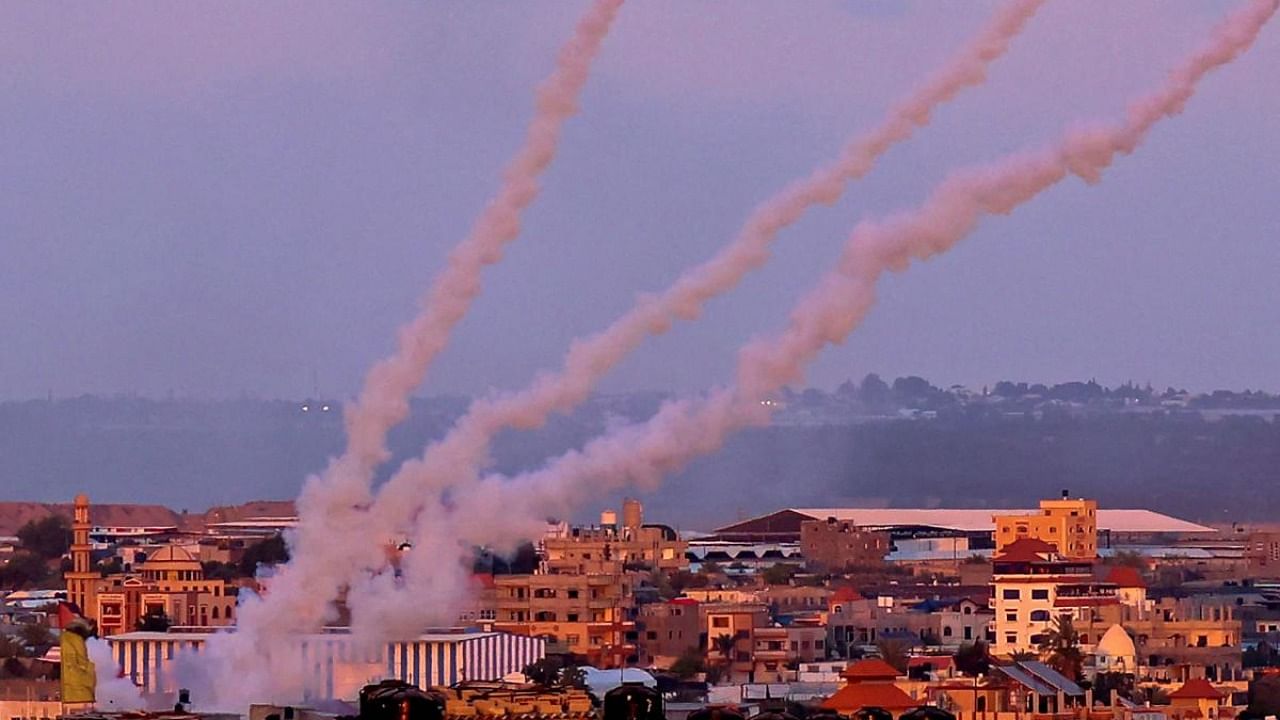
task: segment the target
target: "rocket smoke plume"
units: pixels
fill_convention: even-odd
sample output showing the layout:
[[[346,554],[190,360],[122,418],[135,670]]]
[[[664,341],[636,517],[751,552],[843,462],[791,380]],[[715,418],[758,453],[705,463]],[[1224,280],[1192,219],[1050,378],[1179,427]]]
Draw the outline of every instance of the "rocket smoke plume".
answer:
[[[332,565],[349,566],[349,562],[334,556],[349,549],[331,537],[359,537],[367,531],[360,508],[371,500],[370,486],[375,468],[390,456],[385,444],[388,430],[408,415],[408,399],[480,291],[480,276],[484,267],[500,260],[504,247],[519,234],[521,213],[539,194],[538,179],[554,157],[564,122],[574,114],[591,65],[622,4],[622,0],[595,0],[577,25],[571,39],[560,50],[554,72],[537,88],[535,114],[528,126],[523,145],[505,169],[501,188],[477,219],[468,235],[452,250],[446,267],[434,280],[418,316],[400,329],[396,353],[372,367],[356,402],[346,414],[347,446],[345,453],[332,461],[321,475],[309,478],[297,503],[301,521],[289,541],[295,559],[271,580],[270,601],[248,602],[241,608],[236,635],[217,638],[227,657],[228,682],[218,684],[243,691],[242,697],[289,697],[290,689],[271,681],[271,639],[320,627],[330,614],[341,581],[326,569]],[[252,687],[251,677],[265,680],[265,687]]]
[[[878,222],[862,222],[851,234],[835,267],[793,309],[786,329],[775,337],[755,340],[740,350],[735,384],[698,401],[670,402],[647,422],[607,434],[535,471],[511,479],[492,475],[435,509],[431,522],[434,543],[410,554],[404,590],[375,580],[364,587],[371,593],[371,612],[403,618],[403,608],[440,574],[457,573],[463,556],[449,551],[460,542],[506,546],[540,536],[547,516],[567,514],[583,497],[631,483],[652,485],[697,456],[713,451],[736,429],[769,421],[770,409],[761,402],[786,385],[802,380],[805,367],[826,346],[843,342],[875,304],[875,284],[886,271],[904,271],[912,260],[925,260],[946,251],[974,231],[983,216],[1009,213],[1072,174],[1095,184],[1117,156],[1133,152],[1158,120],[1178,114],[1206,73],[1232,60],[1251,45],[1264,23],[1275,13],[1280,0],[1255,0],[1226,19],[1214,32],[1210,42],[1169,75],[1163,87],[1131,104],[1123,120],[1112,124],[1071,131],[1050,147],[952,173],[919,207]]]
[[[540,375],[530,387],[517,393],[475,401],[444,439],[429,446],[421,458],[406,462],[381,489],[371,509],[376,527],[409,527],[425,493],[471,481],[487,456],[493,435],[507,426],[525,429],[541,426],[552,412],[566,412],[585,400],[598,382],[649,335],[664,333],[676,319],[696,319],[707,301],[734,288],[746,274],[762,266],[768,259],[769,249],[781,231],[798,221],[811,206],[837,202],[850,181],[866,175],[880,156],[928,123],[934,110],[966,88],[983,83],[989,65],[1001,56],[1042,4],[1044,0],[1013,0],[1000,8],[973,41],[917,89],[896,104],[879,125],[850,139],[836,159],[774,195],[754,209],[735,238],[711,259],[687,271],[661,294],[648,296],[603,331],[573,343],[558,373]]]

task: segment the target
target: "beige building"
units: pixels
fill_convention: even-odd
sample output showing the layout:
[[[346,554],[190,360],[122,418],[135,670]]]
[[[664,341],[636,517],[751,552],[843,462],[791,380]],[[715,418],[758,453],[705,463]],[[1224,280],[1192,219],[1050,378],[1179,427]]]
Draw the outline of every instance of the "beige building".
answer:
[[[93,567],[91,560],[89,501],[82,493],[76,497],[73,512],[72,570],[65,575],[69,600],[77,604],[85,615],[97,621],[100,635],[108,636],[137,630],[140,619],[147,615],[163,615],[171,625],[202,626],[218,626],[234,624],[237,589],[222,580],[206,579],[202,565],[197,557],[181,547],[170,545],[160,546],[133,572],[102,576]]]
[[[687,542],[681,540],[674,530],[660,525],[645,525],[640,501],[629,499],[624,501],[622,523],[617,522],[617,514],[609,509],[603,513],[598,527],[573,527],[566,524],[556,525],[542,540],[543,567],[545,572],[581,574],[618,572],[625,567],[642,566],[669,571],[687,569]]]
[[[700,618],[699,603],[687,598],[678,598],[667,602],[645,604],[639,608],[636,624],[641,665],[662,668],[667,668],[686,652],[699,649],[702,645],[704,628]]]
[[[1093,500],[1068,498],[1065,492],[1061,500],[1041,500],[1038,514],[995,515],[995,532],[996,554],[1000,554],[1009,545],[1021,539],[1037,539],[1053,545],[1061,556],[1066,558],[1092,560],[1097,557],[1097,502]]]
[[[586,657],[589,663],[598,667],[616,667],[629,661],[636,653],[633,586],[637,575],[624,573],[584,575],[557,574],[508,575],[494,577],[496,603],[494,628],[500,631],[545,638],[551,642],[565,646],[569,652]]]
[[[800,528],[800,548],[807,565],[815,569],[839,571],[882,563],[890,551],[891,543],[889,533],[863,529],[852,522],[831,517],[824,520],[802,521]]]
[[[826,629],[818,623],[793,625],[785,627],[758,627],[753,630],[752,683],[777,683],[791,681],[795,676],[795,671],[799,663],[808,663],[825,660],[827,656],[826,639]]]
[[[1115,586],[1095,580],[1091,561],[1061,555],[1053,544],[1035,538],[1023,538],[1006,545],[993,559],[993,596],[995,635],[991,650],[998,655],[1008,655],[1022,651],[1036,651],[1045,633],[1059,615],[1076,616],[1081,609],[1093,611],[1106,606],[1120,606]]]
[[[755,629],[769,626],[768,608],[760,604],[728,604],[702,608],[706,618],[706,631],[709,662],[721,662],[726,668],[730,681],[749,680],[753,671],[754,637]],[[732,640],[723,640],[726,636]]]

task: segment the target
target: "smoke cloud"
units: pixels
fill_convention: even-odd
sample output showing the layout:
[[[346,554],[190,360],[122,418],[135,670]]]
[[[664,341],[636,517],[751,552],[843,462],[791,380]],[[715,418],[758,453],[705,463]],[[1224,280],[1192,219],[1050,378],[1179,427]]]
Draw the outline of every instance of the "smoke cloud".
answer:
[[[308,478],[297,504],[301,522],[288,539],[294,559],[272,579],[269,595],[247,601],[240,609],[236,634],[216,637],[210,644],[209,662],[222,664],[225,674],[210,674],[210,690],[218,707],[237,707],[247,698],[296,698],[297,684],[272,676],[281,663],[272,662],[272,648],[285,646],[287,637],[316,628],[333,619],[333,603],[344,577],[328,570],[332,567],[350,567],[359,560],[347,559],[356,544],[335,542],[333,538],[369,538],[363,510],[370,503],[374,469],[388,458],[387,432],[409,414],[408,398],[480,292],[482,269],[501,260],[504,247],[518,236],[522,211],[539,195],[539,178],[554,157],[564,123],[577,112],[578,100],[593,62],[622,4],[622,0],[595,0],[578,23],[572,37],[560,50],[554,72],[537,88],[534,115],[528,126],[523,145],[505,169],[502,186],[477,219],[469,233],[451,252],[446,268],[435,278],[417,317],[400,329],[396,352],[371,368],[356,402],[346,411],[347,448],[322,474]]]
[[[651,487],[695,457],[715,451],[734,430],[768,422],[773,407],[762,402],[788,384],[802,381],[805,367],[826,345],[842,343],[874,306],[876,282],[888,271],[903,272],[911,263],[942,254],[971,233],[985,216],[1007,214],[1072,174],[1091,184],[1098,181],[1117,156],[1132,153],[1159,120],[1178,114],[1206,74],[1235,58],[1252,44],[1264,23],[1273,15],[1280,0],[1255,0],[1217,26],[1209,43],[1171,73],[1162,87],[1131,104],[1121,122],[1068,131],[1055,145],[954,172],[917,208],[877,222],[860,222],[847,241],[839,261],[793,309],[786,329],[776,336],[757,339],[740,350],[735,385],[712,392],[705,399],[669,402],[647,423],[629,426],[588,443],[582,450],[566,453],[537,471],[510,478],[494,474],[436,507],[429,520],[433,533],[450,541],[424,547],[418,562],[436,572],[458,564],[457,557],[449,557],[448,542],[509,547],[542,534],[546,517],[567,515],[583,498],[630,484]],[[395,608],[400,615],[413,611],[407,592],[398,603],[384,594],[378,601],[379,608]],[[428,577],[407,577],[407,588],[430,581]]]

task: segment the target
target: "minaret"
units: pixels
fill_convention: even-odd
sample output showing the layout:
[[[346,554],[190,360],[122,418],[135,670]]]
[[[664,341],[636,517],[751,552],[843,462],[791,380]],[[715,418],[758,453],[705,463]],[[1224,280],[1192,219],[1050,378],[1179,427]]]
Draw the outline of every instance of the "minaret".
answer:
[[[92,526],[90,520],[88,497],[82,493],[76,496],[74,503],[72,531],[73,535],[70,550],[72,561],[72,569],[64,575],[66,583],[69,601],[76,604],[85,617],[96,619],[96,585],[100,575],[91,568],[91,547],[89,534]]]

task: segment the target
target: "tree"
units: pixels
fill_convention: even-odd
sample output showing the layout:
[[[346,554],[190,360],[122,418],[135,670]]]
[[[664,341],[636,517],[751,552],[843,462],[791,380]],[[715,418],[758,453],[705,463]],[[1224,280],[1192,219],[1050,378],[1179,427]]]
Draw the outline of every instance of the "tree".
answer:
[[[720,565],[712,561],[708,561],[701,564],[699,570],[699,574],[708,577],[725,574]]]
[[[1095,700],[1109,705],[1114,703],[1113,695],[1131,700],[1135,689],[1134,676],[1130,674],[1114,672],[1100,673],[1095,674],[1092,687]]]
[[[1251,682],[1248,691],[1248,706],[1241,716],[1247,716],[1253,718],[1264,718],[1270,716],[1280,716],[1280,676],[1270,675],[1262,675]]]
[[[531,682],[546,687],[566,687],[585,688],[586,674],[584,670],[571,663],[569,658],[563,655],[549,655],[525,667],[522,672]]]
[[[1083,664],[1083,655],[1078,634],[1069,615],[1059,615],[1046,632],[1038,648],[1048,664],[1064,675],[1075,680],[1080,680]]]
[[[909,658],[910,644],[904,640],[895,638],[881,638],[876,644],[881,659],[902,673],[906,672]]]
[[[45,581],[49,575],[46,561],[34,553],[24,550],[13,554],[0,570],[0,588],[15,590],[37,585]]]
[[[1035,661],[1040,659],[1040,656],[1035,652],[1027,650],[1018,650],[1010,653],[1010,659],[1016,662],[1031,661]]]
[[[7,635],[0,635],[0,658],[18,657],[24,653],[24,648],[21,643],[11,636]]]
[[[966,675],[975,677],[981,675],[989,674],[990,659],[986,643],[981,640],[962,645],[955,654],[955,663],[957,670]]]
[[[706,663],[705,658],[701,652],[695,648],[688,648],[673,662],[670,668],[671,672],[681,679],[686,680],[691,678],[700,673],[706,672]]]
[[[149,632],[167,632],[171,625],[171,620],[163,610],[159,609],[150,609],[137,621],[137,630]]]
[[[270,566],[286,562],[290,559],[289,551],[282,535],[276,535],[249,546],[245,549],[240,562],[240,571],[242,576],[251,577],[256,576],[259,565],[266,565]]]
[[[34,650],[41,648],[46,648],[53,644],[54,640],[53,636],[49,629],[44,625],[36,623],[28,623],[22,625],[19,630],[18,636],[26,645]]]
[[[859,386],[858,396],[861,402],[871,408],[886,408],[892,404],[892,394],[889,386],[877,374],[871,373],[864,377]]]
[[[72,531],[67,519],[59,515],[51,515],[44,518],[27,522],[18,530],[17,535],[23,548],[46,560],[60,557],[68,551],[72,541]]]
[[[736,639],[731,635],[726,633],[716,636],[713,641],[716,650],[726,664],[732,661],[732,657],[736,647]]]
[[[797,572],[796,566],[786,563],[775,563],[764,570],[761,574],[762,579],[766,584],[773,585],[789,585],[791,581]]]
[[[1260,640],[1254,647],[1245,649],[1242,654],[1242,665],[1247,668],[1272,667],[1280,664],[1280,652],[1265,640]]]

